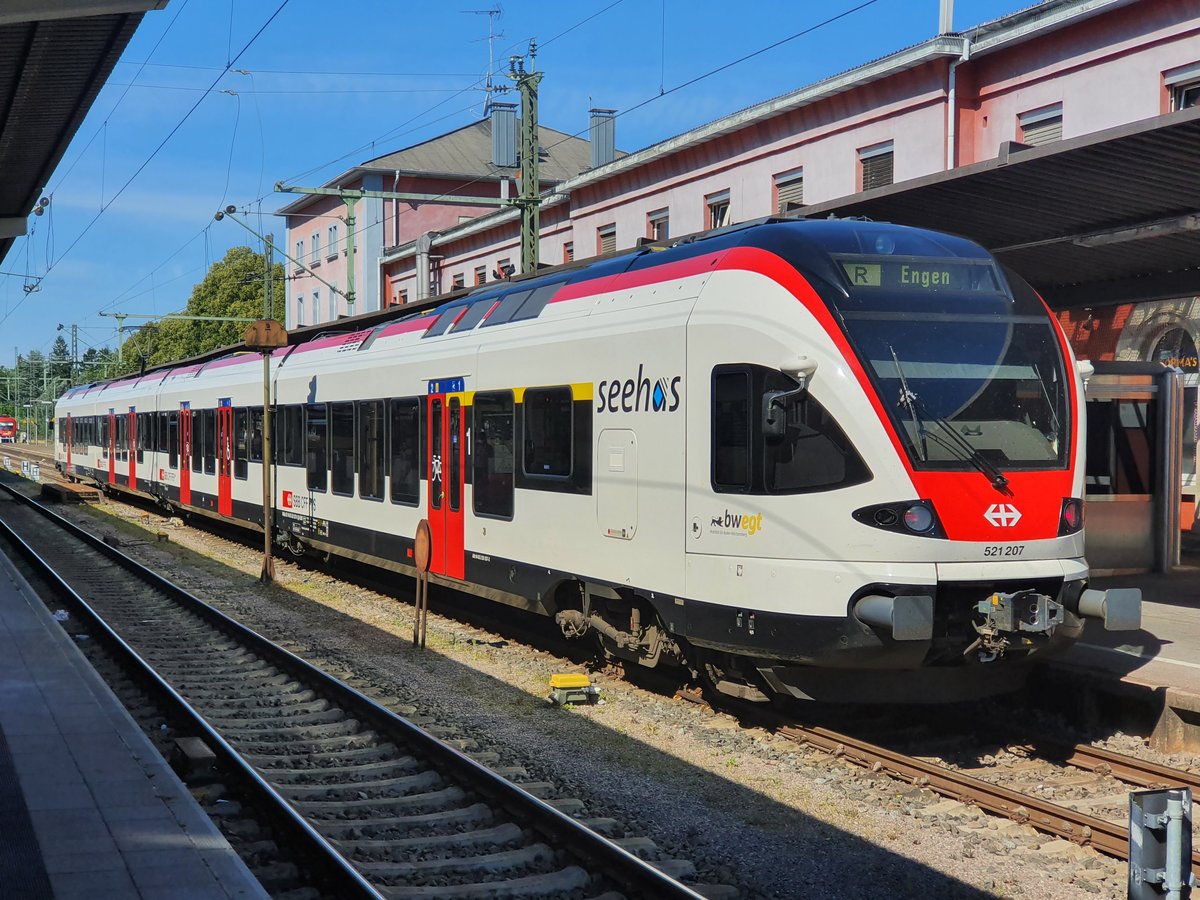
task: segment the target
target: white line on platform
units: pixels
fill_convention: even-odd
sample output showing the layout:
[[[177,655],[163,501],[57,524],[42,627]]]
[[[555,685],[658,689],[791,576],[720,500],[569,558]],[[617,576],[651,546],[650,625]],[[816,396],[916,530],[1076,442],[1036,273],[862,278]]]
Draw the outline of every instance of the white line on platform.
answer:
[[[1200,664],[1177,660],[1153,654],[1149,654],[1143,651],[1135,651],[1118,647],[1110,647],[1081,642],[1077,646],[1103,651],[1125,655],[1143,659],[1150,661],[1159,662],[1196,669],[1200,669]]]

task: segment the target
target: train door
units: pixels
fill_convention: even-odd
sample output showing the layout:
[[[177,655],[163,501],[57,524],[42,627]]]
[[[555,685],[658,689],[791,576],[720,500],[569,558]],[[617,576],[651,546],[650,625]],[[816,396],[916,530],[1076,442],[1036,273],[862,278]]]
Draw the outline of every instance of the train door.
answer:
[[[117,419],[114,408],[108,411],[108,439],[107,443],[108,461],[108,484],[116,484],[116,468],[118,437]]]
[[[138,439],[136,407],[130,407],[127,416],[127,437],[128,481],[130,490],[136,490],[137,486],[136,480],[137,474],[136,466]]]
[[[218,509],[220,515],[232,517],[232,487],[233,411],[230,398],[218,400],[217,419],[217,447]]]
[[[428,508],[432,542],[432,555],[430,571],[460,579],[464,578],[464,512],[463,508],[465,457],[465,422],[460,398],[442,393],[431,393],[427,399],[427,478],[429,487]]]
[[[186,506],[191,505],[190,484],[191,460],[193,451],[192,434],[192,412],[187,404],[182,404],[179,414],[179,441],[180,447],[179,470],[180,504]]]

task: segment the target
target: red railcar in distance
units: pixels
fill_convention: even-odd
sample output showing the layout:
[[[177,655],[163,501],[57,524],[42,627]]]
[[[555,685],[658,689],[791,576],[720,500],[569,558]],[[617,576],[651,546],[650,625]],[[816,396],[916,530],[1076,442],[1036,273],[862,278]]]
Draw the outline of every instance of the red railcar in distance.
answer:
[[[16,443],[18,427],[17,422],[14,418],[0,416],[0,443]]]

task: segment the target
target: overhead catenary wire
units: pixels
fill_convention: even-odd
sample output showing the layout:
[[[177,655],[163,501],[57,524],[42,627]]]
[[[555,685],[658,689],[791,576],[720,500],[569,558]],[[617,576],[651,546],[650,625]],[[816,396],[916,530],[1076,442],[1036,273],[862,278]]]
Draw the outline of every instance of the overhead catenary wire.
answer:
[[[660,93],[651,96],[629,108],[618,112],[615,117],[629,114],[667,96],[807,35],[880,2],[880,0],[864,0],[856,5],[824,19],[797,32],[714,68],[665,90],[660,87]],[[487,176],[480,176],[461,183],[432,199],[445,198],[483,181]],[[586,134],[589,129],[585,128],[543,148],[547,151]],[[360,228],[360,233],[366,229],[382,223],[370,223]],[[618,0],[599,12],[605,12],[622,1]],[[573,27],[550,39],[556,39],[578,26]],[[408,211],[401,209],[401,215]],[[588,18],[594,18],[598,13]]]
[[[60,256],[50,262],[42,276],[44,280],[57,266],[79,243],[89,232],[103,214],[124,192],[183,126],[229,70],[249,49],[285,8],[291,0],[283,0],[276,9],[217,77],[171,130],[100,210],[87,224]],[[0,326],[22,305],[20,301],[0,319]]]

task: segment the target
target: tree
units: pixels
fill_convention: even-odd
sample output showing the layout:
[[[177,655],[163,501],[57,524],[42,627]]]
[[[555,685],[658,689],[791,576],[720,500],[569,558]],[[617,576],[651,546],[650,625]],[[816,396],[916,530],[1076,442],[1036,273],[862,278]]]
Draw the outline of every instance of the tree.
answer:
[[[242,343],[246,323],[162,319],[139,328],[123,345],[121,372],[132,372],[165,364],[207,352],[217,348]],[[183,314],[196,316],[262,318],[263,312],[264,256],[245,246],[231,248],[223,259],[212,266],[203,281],[196,285]],[[272,274],[272,317],[282,321],[284,314],[284,267],[276,262]]]

